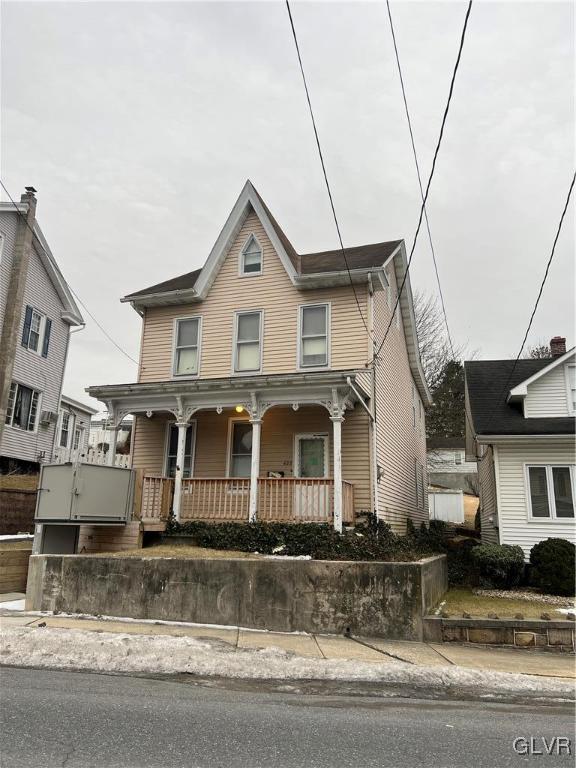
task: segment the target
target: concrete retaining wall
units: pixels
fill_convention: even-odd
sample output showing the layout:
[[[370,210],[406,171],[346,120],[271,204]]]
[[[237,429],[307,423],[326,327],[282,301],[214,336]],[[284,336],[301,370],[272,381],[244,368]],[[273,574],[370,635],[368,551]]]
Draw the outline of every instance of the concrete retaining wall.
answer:
[[[575,644],[575,622],[566,620],[551,620],[483,619],[445,618],[427,615],[424,620],[424,639],[433,642],[455,642],[488,645],[511,646],[528,649],[533,648],[574,652]]]
[[[411,563],[397,563],[240,559],[199,560],[168,558],[131,558],[67,555],[36,555],[31,558],[26,605],[28,610],[57,611],[229,625],[272,630],[341,633],[348,629],[354,634],[395,639],[421,640],[423,636],[423,614],[438,602],[447,589],[446,557],[442,555]]]

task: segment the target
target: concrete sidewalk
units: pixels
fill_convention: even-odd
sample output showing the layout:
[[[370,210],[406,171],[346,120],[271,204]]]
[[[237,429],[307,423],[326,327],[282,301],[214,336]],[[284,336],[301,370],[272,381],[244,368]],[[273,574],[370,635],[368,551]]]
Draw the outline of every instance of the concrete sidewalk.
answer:
[[[6,610],[0,601],[0,626],[63,629],[137,635],[186,637],[222,643],[229,649],[244,650],[277,648],[303,658],[358,661],[379,664],[393,664],[400,661],[419,667],[449,667],[454,666],[477,670],[570,679],[575,677],[575,656],[565,654],[445,643],[441,644],[383,640],[376,638],[361,638],[330,635],[294,634],[249,630],[233,627],[221,627],[187,624],[171,624],[130,620],[73,617],[54,615],[39,616],[21,611]],[[18,600],[18,595],[11,595],[11,600]]]

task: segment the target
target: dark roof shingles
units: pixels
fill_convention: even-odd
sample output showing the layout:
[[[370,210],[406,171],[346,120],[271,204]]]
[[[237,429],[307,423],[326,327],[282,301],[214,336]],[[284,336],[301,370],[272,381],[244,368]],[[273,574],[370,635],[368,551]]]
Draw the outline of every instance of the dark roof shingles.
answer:
[[[553,359],[527,359],[518,361],[514,367],[514,360],[480,361],[470,361],[465,363],[466,384],[473,423],[477,434],[510,435],[572,435],[575,431],[575,418],[568,417],[525,418],[520,403],[506,402],[509,391],[550,364]],[[513,375],[508,379],[513,370]]]

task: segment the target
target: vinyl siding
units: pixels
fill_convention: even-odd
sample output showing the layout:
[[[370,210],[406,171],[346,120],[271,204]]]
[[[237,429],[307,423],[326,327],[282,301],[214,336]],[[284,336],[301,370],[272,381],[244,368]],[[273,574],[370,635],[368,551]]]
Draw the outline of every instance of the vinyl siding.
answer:
[[[376,401],[377,463],[385,470],[378,487],[379,516],[391,525],[395,532],[404,533],[408,516],[418,525],[428,519],[425,420],[424,415],[413,427],[412,404],[413,379],[410,369],[402,324],[398,327],[394,319],[380,356],[380,362],[376,369]],[[375,336],[378,346],[382,340],[391,316],[386,291],[375,293],[373,299]],[[418,502],[415,481],[415,461],[421,466],[424,485],[424,506]],[[396,289],[396,282],[393,270],[389,270],[389,278],[394,293]],[[417,394],[417,404],[421,401]]]
[[[549,417],[566,417],[570,415],[567,394],[566,371],[566,365],[557,365],[554,369],[535,381],[527,387],[527,394],[524,401],[524,413],[526,418]],[[570,361],[573,365],[574,358]]]
[[[480,498],[479,505],[481,520],[481,538],[484,543],[499,544],[499,536],[498,529],[494,524],[498,519],[497,495],[495,474],[494,457],[492,446],[488,446],[483,456],[478,462],[478,473],[480,489]]]
[[[24,318],[23,310],[17,342],[12,380],[42,392],[38,411],[46,410],[58,412],[69,336],[69,326],[60,318],[64,307],[45,270],[35,248],[33,246],[26,281],[24,300],[24,306],[31,305],[52,320],[52,324],[48,357],[44,358],[40,355],[23,347],[20,342]],[[6,425],[4,429],[0,455],[35,462],[41,454],[46,461],[51,459],[53,450],[56,425],[42,426],[38,424],[36,432],[28,432]]]
[[[55,431],[55,436],[53,454],[53,459],[59,462],[76,461],[78,457],[87,452],[91,418],[89,414],[70,404],[62,403],[60,409],[57,427]],[[68,447],[64,448],[59,445],[60,437],[62,414],[64,412],[70,413],[70,418]],[[74,433],[76,428],[82,428],[82,438],[77,450],[73,450]]]
[[[265,413],[262,426],[260,476],[266,477],[269,471],[282,471],[286,477],[294,477],[294,465],[295,435],[302,433],[324,433],[328,435],[329,447],[329,476],[333,476],[332,445],[332,423],[326,410],[319,406],[302,406],[297,411],[284,407],[275,407]],[[368,440],[368,416],[359,406],[347,413],[342,429],[342,469],[343,479],[354,484],[355,509],[359,512],[370,509],[370,486]],[[193,473],[195,477],[227,477],[230,421],[240,417],[232,410],[226,410],[219,414],[214,411],[202,411],[195,414],[196,428],[196,440]],[[175,419],[167,414],[156,414],[153,418],[135,417],[136,423],[133,456],[133,468],[144,469],[148,474],[162,474],[164,470],[167,423]]]
[[[552,520],[542,520],[534,521],[529,519],[525,473],[525,464],[576,464],[576,452],[573,440],[534,441],[530,445],[520,442],[498,446],[498,465],[500,496],[499,522],[501,543],[521,545],[527,558],[531,548],[538,541],[551,537],[565,538],[576,543],[575,526],[574,519],[564,521]]]
[[[194,304],[149,308],[145,311],[139,380],[145,383],[172,378],[172,359],[174,318],[199,315],[203,317],[202,346],[199,376],[203,378],[226,377],[233,372],[234,315],[236,311],[263,310],[264,317],[262,373],[269,374],[298,371],[297,362],[298,308],[300,304],[331,302],[331,339],[330,360],[332,369],[362,368],[367,360],[367,336],[350,286],[302,291],[293,286],[255,213],[248,216],[224,261],[205,300]],[[263,249],[263,272],[260,276],[240,277],[238,273],[239,253],[251,233],[256,235]],[[365,317],[367,309],[367,291],[365,286],[355,286]]]

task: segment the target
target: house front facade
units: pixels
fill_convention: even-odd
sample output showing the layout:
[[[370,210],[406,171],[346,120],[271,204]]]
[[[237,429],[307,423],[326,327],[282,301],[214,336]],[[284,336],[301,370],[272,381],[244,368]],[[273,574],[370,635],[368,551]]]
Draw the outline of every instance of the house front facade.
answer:
[[[467,445],[469,457],[478,457],[482,540],[489,542],[521,545],[527,558],[533,545],[546,538],[564,538],[576,544],[575,512],[576,478],[575,417],[576,409],[576,370],[575,349],[566,352],[564,339],[556,336],[551,343],[553,358],[497,361],[474,361],[465,363],[466,394],[469,419]]]
[[[408,280],[395,317],[396,289],[406,270],[406,254],[402,240],[347,249],[347,267],[340,251],[298,254],[251,183],[247,182],[203,267],[124,297],[141,316],[143,324],[138,380],[133,383],[89,387],[88,392],[106,404],[114,428],[133,413],[132,464],[143,475],[138,503],[143,526],[163,525],[171,508],[177,519],[324,521],[335,525],[352,524],[357,514],[374,510],[397,531],[404,532],[407,518],[427,519],[424,409],[430,400],[419,359],[410,287]],[[390,331],[375,366],[373,356],[390,323]],[[109,454],[113,454],[114,431]]]
[[[28,188],[15,208],[11,203],[0,203],[0,472],[18,468],[35,469],[41,463],[51,460],[58,427],[59,408],[71,328],[83,325],[83,319],[35,218],[36,198],[33,188]]]

